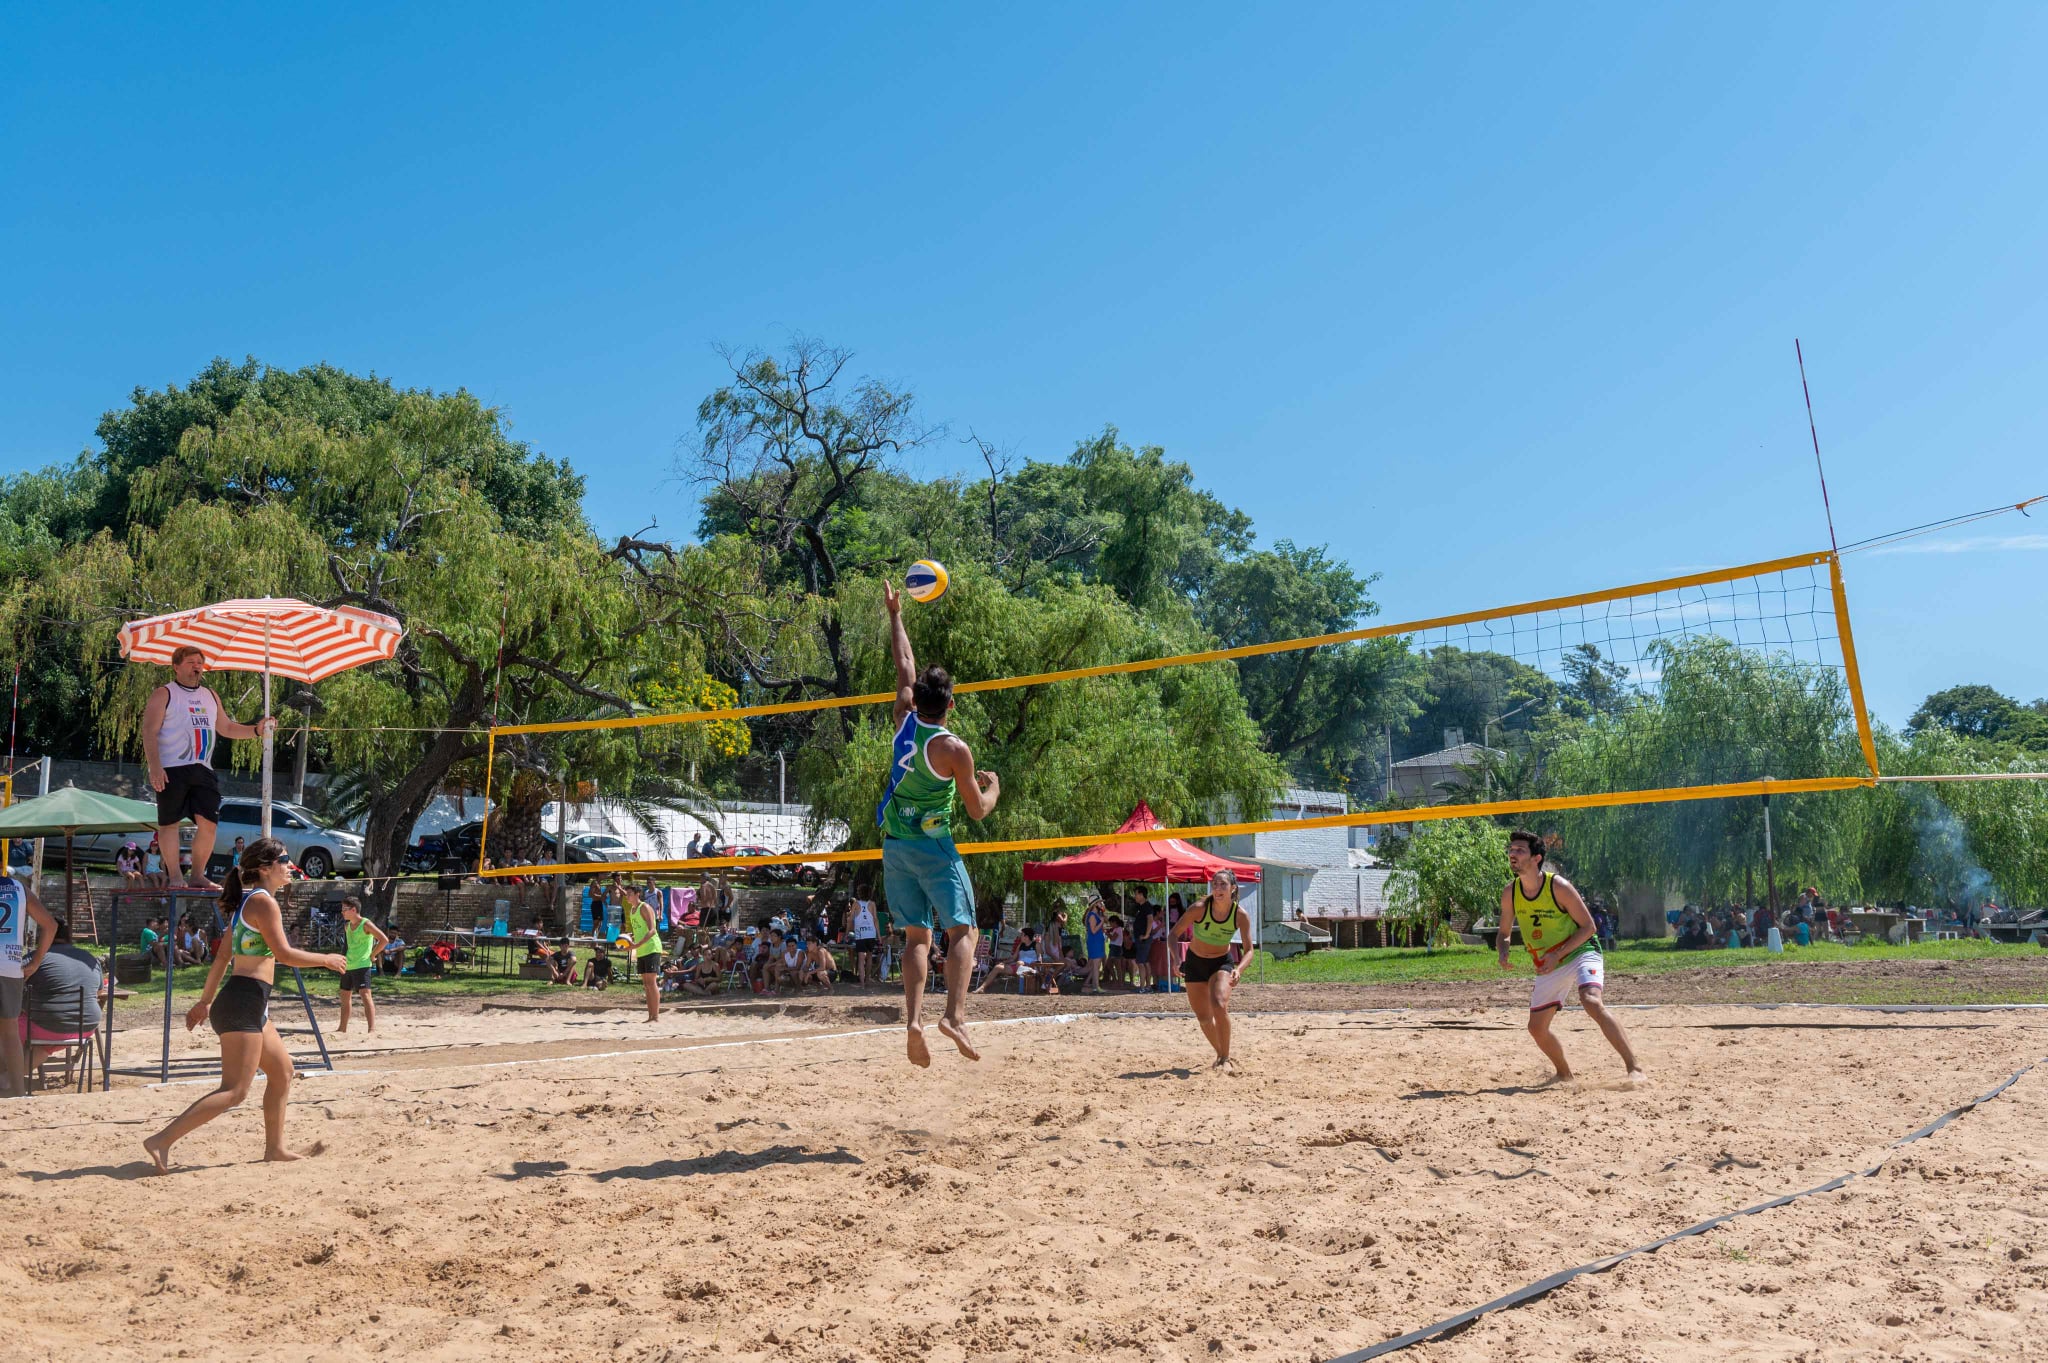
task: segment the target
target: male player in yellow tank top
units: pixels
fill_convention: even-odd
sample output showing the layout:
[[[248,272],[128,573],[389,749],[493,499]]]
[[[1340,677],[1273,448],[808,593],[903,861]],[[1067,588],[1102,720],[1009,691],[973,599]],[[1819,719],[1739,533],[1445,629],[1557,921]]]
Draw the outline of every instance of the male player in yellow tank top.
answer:
[[[1538,973],[1532,990],[1528,1031],[1555,1069],[1555,1083],[1573,1078],[1561,1043],[1551,1032],[1552,1019],[1576,986],[1581,1005],[1623,1060],[1630,1081],[1644,1076],[1622,1027],[1603,1006],[1604,968],[1592,915],[1574,886],[1563,876],[1545,868],[1546,855],[1539,834],[1518,829],[1508,836],[1507,856],[1513,878],[1503,890],[1497,944],[1500,966],[1509,969],[1511,933],[1519,919],[1523,940]]]

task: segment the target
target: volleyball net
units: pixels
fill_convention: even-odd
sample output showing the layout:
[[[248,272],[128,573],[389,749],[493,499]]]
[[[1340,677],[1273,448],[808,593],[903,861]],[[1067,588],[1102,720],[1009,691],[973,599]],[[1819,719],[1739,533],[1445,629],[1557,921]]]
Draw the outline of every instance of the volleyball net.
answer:
[[[1122,834],[1100,828],[1026,839],[961,841],[963,854],[1050,852],[1121,842],[1418,822],[1861,787],[1878,779],[1876,747],[1861,687],[1838,555],[1819,552],[1569,596],[1302,638],[1003,678],[956,680],[956,695],[1046,686],[1398,639],[1433,705],[1470,699],[1465,741],[1387,765],[1388,807],[1306,819],[1245,819]],[[489,731],[484,793],[495,798],[502,767],[557,772],[619,763],[650,774],[683,757],[687,726],[731,725],[765,717],[893,704],[893,691],[701,710],[502,725]],[[832,850],[686,858],[686,823],[653,817],[633,791],[593,791],[593,799],[635,809],[609,830],[638,873],[879,860],[879,847],[837,847],[866,830],[831,830]],[[490,867],[488,834],[477,867],[482,876],[590,873],[590,860]],[[724,829],[720,843],[748,842],[745,829]]]

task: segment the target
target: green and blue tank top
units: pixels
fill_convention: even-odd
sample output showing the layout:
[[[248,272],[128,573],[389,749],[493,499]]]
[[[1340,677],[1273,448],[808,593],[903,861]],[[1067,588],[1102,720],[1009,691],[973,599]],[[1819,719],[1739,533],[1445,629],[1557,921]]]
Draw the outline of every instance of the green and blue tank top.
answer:
[[[274,954],[269,944],[260,932],[248,926],[244,919],[243,912],[249,899],[262,890],[251,890],[244,893],[241,903],[229,927],[230,954],[234,956],[270,957]]]
[[[946,728],[923,721],[913,709],[904,716],[894,739],[889,781],[876,812],[877,823],[886,837],[902,839],[950,839],[957,788],[954,778],[938,776],[928,761],[928,745],[936,738],[948,736]]]

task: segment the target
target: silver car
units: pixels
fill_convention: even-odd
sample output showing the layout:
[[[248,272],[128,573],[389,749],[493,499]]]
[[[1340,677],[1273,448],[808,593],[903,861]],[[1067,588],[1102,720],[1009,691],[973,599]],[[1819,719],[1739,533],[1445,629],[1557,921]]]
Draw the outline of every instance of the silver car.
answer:
[[[272,835],[284,844],[292,861],[311,879],[323,879],[335,874],[357,875],[363,871],[364,837],[353,832],[325,825],[309,809],[289,802],[272,801]],[[261,835],[261,802],[242,798],[222,799],[214,862],[224,871],[236,837],[252,843]]]

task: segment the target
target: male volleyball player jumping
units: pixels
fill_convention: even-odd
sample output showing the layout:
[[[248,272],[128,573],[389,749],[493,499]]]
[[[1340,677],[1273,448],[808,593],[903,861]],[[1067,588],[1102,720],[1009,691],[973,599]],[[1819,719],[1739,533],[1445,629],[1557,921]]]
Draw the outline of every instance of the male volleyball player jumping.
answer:
[[[1528,1031],[1555,1069],[1555,1083],[1573,1078],[1561,1043],[1550,1030],[1555,1015],[1576,986],[1582,1009],[1593,1019],[1622,1059],[1630,1080],[1640,1080],[1644,1075],[1619,1022],[1603,1006],[1604,967],[1592,915],[1575,887],[1565,877],[1544,868],[1545,854],[1539,835],[1520,829],[1509,834],[1507,856],[1513,878],[1503,890],[1497,944],[1500,966],[1508,969],[1511,937],[1517,918],[1521,921],[1524,944],[1538,973],[1532,990]]]
[[[971,749],[943,726],[953,706],[952,681],[944,667],[932,666],[920,673],[902,621],[900,595],[887,583],[883,584],[898,684],[894,707],[896,730],[887,787],[875,814],[883,835],[884,888],[891,918],[906,938],[903,968],[908,1059],[919,1067],[932,1062],[922,1029],[921,1012],[933,927],[945,932],[947,1003],[938,1027],[968,1060],[980,1059],[966,1032],[965,1003],[974,963],[976,938],[974,894],[951,831],[955,797],[970,818],[981,820],[997,805],[1001,783],[993,772],[975,770]]]

